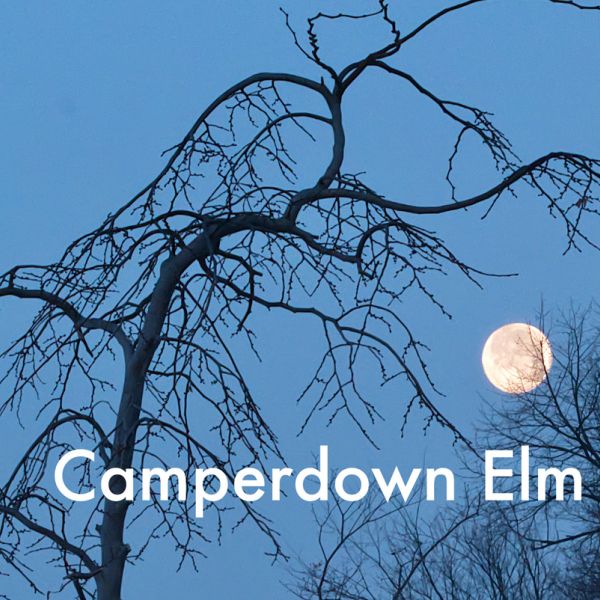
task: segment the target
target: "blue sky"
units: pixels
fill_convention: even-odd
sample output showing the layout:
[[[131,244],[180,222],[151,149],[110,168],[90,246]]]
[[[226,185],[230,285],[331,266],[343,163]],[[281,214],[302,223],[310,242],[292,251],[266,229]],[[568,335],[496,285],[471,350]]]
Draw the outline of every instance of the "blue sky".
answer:
[[[276,4],[252,0],[205,3],[182,0],[176,3],[130,1],[93,3],[5,3],[0,24],[0,125],[4,152],[0,165],[3,217],[0,225],[1,271],[16,263],[43,262],[56,258],[70,240],[92,228],[152,178],[162,165],[161,151],[177,142],[205,105],[228,85],[253,72],[281,70],[316,75],[294,47]],[[393,60],[443,96],[469,102],[496,113],[496,121],[525,161],[555,149],[596,155],[600,99],[598,16],[541,1],[483,3],[434,27]],[[402,309],[419,337],[430,346],[430,370],[446,396],[439,405],[468,433],[484,399],[501,402],[483,378],[479,354],[488,333],[509,321],[535,321],[542,297],[548,310],[589,302],[598,292],[598,254],[589,248],[564,256],[564,231],[529,190],[521,188],[518,198],[505,197],[488,219],[481,222],[482,210],[433,218],[426,224],[437,229],[457,253],[485,271],[519,272],[518,278],[485,280],[481,291],[455,273],[431,279],[432,287],[454,317],[450,322],[417,294],[407,297]],[[328,428],[317,421],[302,438],[294,437],[307,409],[294,403],[317,330],[310,324],[259,313],[253,329],[262,331],[263,364],[245,364],[265,411],[281,439],[291,466],[308,462],[321,443],[329,443],[335,466],[437,466],[449,462],[450,438],[434,427],[424,439],[418,415],[403,440],[399,436],[399,422],[404,406],[402,389],[374,390],[375,399],[388,419],[372,429],[381,449],[374,450],[343,420]],[[370,76],[347,99],[348,170],[367,170],[368,180],[389,196],[432,203],[448,201],[443,179],[453,133],[433,109],[399,83]],[[278,581],[286,575],[261,555],[267,543],[249,527],[209,551],[197,574],[187,570],[173,574],[168,551],[158,545],[143,563],[127,571],[124,598],[179,597],[218,598],[286,598]],[[292,552],[308,553],[314,540],[308,507],[289,503],[271,512]],[[326,48],[342,61],[378,44],[377,29],[367,27],[357,35],[331,30]],[[32,422],[23,432],[4,418],[0,425],[5,450],[1,473],[9,469],[20,448],[42,427]],[[488,168],[470,153],[460,166],[460,191],[464,195],[480,190],[492,179]],[[19,302],[1,301],[0,339],[7,343],[32,313]],[[400,29],[445,5],[441,1],[403,1]],[[305,2],[301,12],[291,2],[287,8],[298,25],[311,8],[334,10],[335,2]],[[14,575],[0,580],[7,592],[22,589]]]

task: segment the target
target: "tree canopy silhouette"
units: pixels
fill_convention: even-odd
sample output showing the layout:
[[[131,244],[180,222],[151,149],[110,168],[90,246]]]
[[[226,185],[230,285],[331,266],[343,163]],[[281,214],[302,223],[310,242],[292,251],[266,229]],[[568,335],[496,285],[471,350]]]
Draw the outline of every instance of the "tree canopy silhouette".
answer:
[[[556,150],[523,163],[487,112],[462,101],[445,99],[395,63],[395,58],[427,29],[484,0],[469,0],[440,10],[411,30],[402,31],[385,2],[379,0],[370,14],[319,14],[309,18],[302,36],[284,15],[294,43],[315,68],[315,78],[285,72],[252,74],[215,97],[176,146],[169,150],[165,166],[151,182],[94,230],[75,240],[55,263],[16,266],[0,277],[0,295],[42,302],[29,328],[5,351],[12,391],[2,402],[1,415],[18,414],[21,406],[37,395],[48,423],[23,456],[0,492],[1,556],[41,592],[43,587],[26,568],[28,543],[37,539],[62,567],[79,598],[120,599],[125,563],[140,556],[147,544],[132,550],[125,541],[126,518],[135,519],[128,501],[96,503],[75,534],[72,509],[47,486],[47,471],[54,458],[78,441],[98,450],[105,469],[166,461],[164,453],[183,456],[188,469],[215,465],[231,474],[240,466],[258,463],[279,452],[276,435],[264,418],[239,365],[239,346],[231,336],[246,338],[248,352],[261,332],[251,328],[257,307],[311,316],[322,326],[326,352],[302,395],[311,403],[307,421],[318,411],[348,415],[365,436],[379,411],[358,385],[356,373],[364,359],[378,363],[383,382],[402,377],[413,392],[406,403],[406,418],[416,406],[462,441],[469,443],[436,406],[423,352],[398,304],[407,290],[416,289],[444,310],[428,286],[428,274],[453,269],[474,280],[482,273],[455,255],[436,232],[411,220],[419,216],[437,217],[485,204],[490,209],[505,196],[527,185],[547,204],[550,214],[564,222],[569,247],[595,242],[584,232],[584,217],[597,217],[600,161],[580,154]],[[385,197],[364,174],[345,171],[346,139],[353,136],[344,123],[343,106],[358,80],[374,71],[412,90],[455,125],[457,137],[448,162],[449,196],[418,204],[403,196]],[[320,46],[322,27],[349,20],[360,23],[379,18],[388,35],[365,56],[342,67],[333,66]],[[189,505],[155,500],[157,526],[148,534],[148,544],[160,534],[169,537],[183,560],[195,561],[205,535],[204,526],[189,515]],[[452,178],[456,158],[468,137],[478,139],[498,171],[497,183],[468,198],[459,197]],[[284,552],[269,519],[241,502],[242,520],[251,520],[272,540],[275,557]],[[302,161],[312,147],[328,154],[318,173],[307,172]],[[68,394],[74,381],[86,381],[90,395],[82,405]],[[576,10],[599,8],[565,0],[549,0]],[[193,427],[190,413],[202,410],[203,427]],[[86,488],[93,473],[83,468],[79,484]]]

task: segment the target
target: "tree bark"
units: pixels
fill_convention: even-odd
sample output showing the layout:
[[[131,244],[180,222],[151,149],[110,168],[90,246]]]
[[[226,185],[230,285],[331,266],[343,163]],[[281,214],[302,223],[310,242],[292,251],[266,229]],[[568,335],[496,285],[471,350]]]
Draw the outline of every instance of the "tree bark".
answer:
[[[116,422],[111,457],[107,468],[129,469],[133,466],[136,437],[143,397],[147,370],[159,345],[162,330],[174,290],[181,276],[194,261],[206,256],[210,252],[214,242],[208,233],[204,233],[178,254],[172,256],[161,265],[160,275],[154,288],[142,329],[135,344],[133,353],[125,358],[125,377]],[[126,561],[130,548],[124,541],[125,520],[130,503],[125,500],[116,502],[105,498],[102,523],[99,529],[101,544],[101,570],[96,579],[98,591],[98,600],[121,600],[121,590]],[[118,493],[123,491],[124,481],[112,478],[112,492]]]
[[[97,578],[98,600],[121,600],[121,588],[126,561],[130,548],[124,541],[125,521],[130,502],[124,500],[116,502],[105,499],[102,524],[99,529],[101,544],[101,572]],[[111,458],[108,468],[132,468],[137,426],[143,397],[145,369],[141,369],[134,361],[127,367],[114,438]],[[114,479],[113,491],[117,493],[121,491],[124,483]]]

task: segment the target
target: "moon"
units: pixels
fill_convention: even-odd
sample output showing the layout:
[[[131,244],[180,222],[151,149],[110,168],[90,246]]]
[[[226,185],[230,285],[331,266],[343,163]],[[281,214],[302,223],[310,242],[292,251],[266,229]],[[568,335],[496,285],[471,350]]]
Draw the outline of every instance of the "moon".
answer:
[[[542,331],[532,325],[521,323],[512,323],[503,326],[493,332],[487,340],[484,346],[482,356],[482,363],[485,374],[491,384],[503,392],[514,394],[532,391],[543,382],[552,365],[552,351],[549,341]]]

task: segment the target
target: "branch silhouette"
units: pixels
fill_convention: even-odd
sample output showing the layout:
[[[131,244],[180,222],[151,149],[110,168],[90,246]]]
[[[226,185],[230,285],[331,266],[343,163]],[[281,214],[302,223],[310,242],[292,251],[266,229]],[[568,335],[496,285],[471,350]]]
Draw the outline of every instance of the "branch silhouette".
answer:
[[[424,411],[427,428],[435,422],[450,431],[456,442],[472,445],[437,406],[438,393],[428,372],[424,346],[412,333],[408,321],[400,316],[400,301],[413,288],[446,314],[443,304],[430,289],[428,276],[453,269],[476,282],[486,274],[457,257],[438,234],[408,220],[416,215],[442,215],[486,204],[487,210],[520,185],[529,186],[566,225],[568,249],[597,243],[583,228],[584,217],[598,217],[599,160],[559,150],[522,163],[513,152],[507,137],[494,126],[489,113],[462,102],[443,99],[392,62],[405,45],[448,15],[484,1],[474,0],[445,8],[404,35],[383,0],[369,14],[318,14],[307,21],[304,41],[285,16],[294,41],[318,72],[314,78],[283,72],[254,74],[229,87],[208,105],[178,144],[169,149],[164,167],[144,188],[92,231],[71,243],[57,262],[43,265],[18,265],[0,277],[0,295],[42,303],[30,326],[4,353],[11,390],[0,406],[0,415],[17,414],[32,396],[43,398],[39,418],[54,414],[1,492],[1,531],[9,535],[0,555],[21,573],[27,572],[15,557],[26,554],[26,530],[49,539],[78,597],[119,600],[126,563],[142,556],[149,544],[160,536],[170,538],[183,561],[196,562],[202,542],[209,538],[208,526],[190,517],[190,505],[152,499],[157,524],[135,554],[124,540],[127,518],[132,525],[146,513],[134,502],[108,500],[93,507],[77,537],[62,535],[60,523],[68,528],[73,507],[54,497],[47,484],[47,466],[56,455],[84,441],[102,453],[105,468],[125,468],[164,461],[163,455],[183,457],[188,474],[198,467],[220,466],[230,472],[281,455],[276,434],[265,419],[239,364],[239,338],[255,351],[255,312],[280,310],[317,319],[323,331],[323,356],[300,398],[310,404],[302,430],[318,412],[327,414],[329,423],[344,413],[370,441],[369,425],[382,415],[358,384],[358,372],[369,360],[379,368],[382,384],[401,378],[407,386],[405,422],[417,407]],[[342,105],[367,70],[407,85],[440,110],[458,130],[448,166],[449,197],[428,205],[387,198],[361,174],[344,172],[346,138],[353,135],[344,122]],[[360,27],[365,18],[383,21],[390,40],[360,60],[336,69],[320,45],[320,25],[349,19]],[[498,171],[499,182],[471,198],[457,199],[452,177],[453,162],[468,135],[477,136]],[[241,521],[252,520],[271,541],[274,559],[285,553],[272,523],[249,505],[243,505]],[[84,383],[90,391],[85,405],[73,410],[69,390]],[[317,173],[302,163],[312,148],[328,152]],[[223,509],[211,506],[216,537],[221,536]],[[93,474],[87,467],[80,470],[79,487],[88,487]],[[194,430],[199,414],[203,424],[202,443]],[[559,2],[577,9],[594,8],[573,2]],[[115,379],[110,374],[116,361],[122,374]]]

